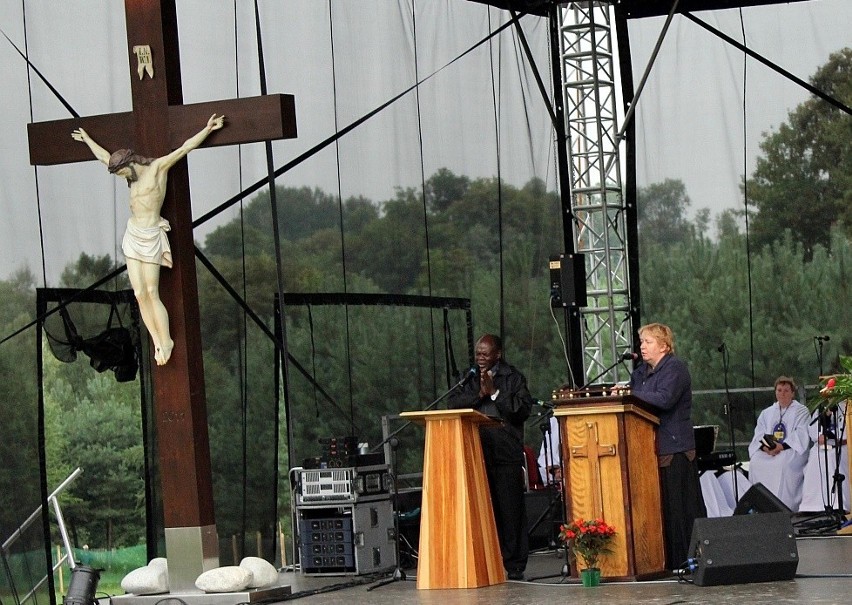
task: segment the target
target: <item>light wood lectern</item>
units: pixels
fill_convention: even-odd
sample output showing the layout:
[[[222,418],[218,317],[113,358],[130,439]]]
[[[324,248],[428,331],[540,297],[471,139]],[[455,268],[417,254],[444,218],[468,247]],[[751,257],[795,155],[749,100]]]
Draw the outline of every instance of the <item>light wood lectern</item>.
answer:
[[[655,450],[655,431],[658,420],[639,399],[628,395],[607,397],[585,397],[557,407],[554,411],[560,426],[565,474],[565,497],[567,518],[603,519],[617,530],[611,553],[600,560],[601,576],[620,579],[648,579],[665,574],[665,557],[658,462]]]
[[[474,588],[502,583],[506,580],[484,465],[479,429],[482,424],[497,423],[486,416],[472,409],[407,412],[400,414],[402,418],[426,424],[417,587],[417,589]]]

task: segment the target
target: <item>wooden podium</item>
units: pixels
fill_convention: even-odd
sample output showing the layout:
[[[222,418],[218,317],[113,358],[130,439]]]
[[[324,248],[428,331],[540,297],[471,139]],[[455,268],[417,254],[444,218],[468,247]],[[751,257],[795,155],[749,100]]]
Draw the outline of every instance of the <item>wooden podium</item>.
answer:
[[[567,519],[602,518],[617,530],[611,554],[602,558],[600,564],[602,576],[615,579],[648,579],[665,574],[664,530],[661,511],[661,493],[658,464],[655,448],[655,431],[658,420],[639,399],[628,395],[605,397],[584,397],[559,406],[554,411],[560,426],[565,477],[564,484]]]
[[[417,585],[418,589],[474,588],[502,583],[506,580],[484,465],[479,426],[496,422],[472,409],[405,412],[400,417],[426,424]]]

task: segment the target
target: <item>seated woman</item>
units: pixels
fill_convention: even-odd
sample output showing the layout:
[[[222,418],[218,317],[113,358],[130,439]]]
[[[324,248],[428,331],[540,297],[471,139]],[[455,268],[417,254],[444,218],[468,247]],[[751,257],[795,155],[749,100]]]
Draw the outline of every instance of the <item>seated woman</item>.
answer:
[[[810,451],[804,474],[803,496],[799,512],[823,512],[829,510],[840,511],[840,502],[838,498],[838,488],[835,484],[835,471],[838,466],[838,452],[840,474],[847,475],[849,466],[848,458],[847,437],[845,431],[845,418],[847,402],[843,401],[834,409],[816,410],[809,425],[810,438],[816,445]],[[850,511],[850,478],[846,476],[842,481],[842,507],[845,512]]]
[[[749,478],[752,484],[761,483],[794,512],[798,512],[802,497],[803,476],[810,440],[808,433],[809,414],[806,406],[793,399],[796,388],[795,382],[790,377],[780,376],[775,382],[776,402],[762,411],[758,419],[753,438],[749,446],[750,461],[749,466]]]

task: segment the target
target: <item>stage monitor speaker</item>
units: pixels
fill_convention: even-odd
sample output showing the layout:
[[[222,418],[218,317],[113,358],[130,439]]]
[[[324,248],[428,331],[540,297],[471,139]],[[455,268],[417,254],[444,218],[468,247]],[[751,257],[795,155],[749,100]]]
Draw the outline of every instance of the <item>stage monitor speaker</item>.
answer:
[[[726,517],[695,519],[689,551],[689,566],[692,570],[692,579],[696,585],[705,586],[788,580],[794,579],[799,561],[795,537],[790,517],[788,513],[769,513]]]
[[[525,500],[530,550],[540,549],[559,544],[558,537],[558,531],[564,515],[561,496],[557,488],[549,486],[541,489],[531,490],[525,493]]]
[[[793,512],[783,502],[761,483],[755,483],[740,499],[734,511],[734,515],[741,515],[757,513],[770,513],[783,512],[790,516]]]
[[[551,283],[551,307],[587,307],[587,298],[585,260],[584,254],[563,254],[551,257],[549,263]]]

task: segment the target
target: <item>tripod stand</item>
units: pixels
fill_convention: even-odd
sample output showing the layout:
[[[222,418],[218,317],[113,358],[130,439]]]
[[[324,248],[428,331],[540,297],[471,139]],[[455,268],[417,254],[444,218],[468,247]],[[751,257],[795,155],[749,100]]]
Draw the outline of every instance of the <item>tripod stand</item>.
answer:
[[[728,379],[729,371],[729,354],[724,341],[717,349],[722,355],[724,382],[726,396],[723,410],[728,419],[730,439],[730,449],[734,456],[733,460],[732,471],[733,492],[735,501],[739,501],[740,495],[738,488],[738,471],[735,443],[733,414],[733,410]]]
[[[828,416],[820,415],[820,427],[823,437],[826,487],[826,496],[825,505],[827,511],[833,510],[831,494],[837,493],[837,508],[838,516],[842,522],[844,512],[843,493],[842,485],[845,478],[840,471],[843,448],[843,443],[846,439],[845,433],[846,425],[846,402],[843,406],[842,414],[840,411],[840,405],[835,405],[827,411],[832,415]],[[824,358],[823,349],[825,342],[830,340],[828,335],[814,337],[815,346],[819,369],[819,376],[823,376],[823,364]],[[828,439],[834,439],[835,455],[835,467],[833,478],[832,487],[829,489],[828,472]]]
[[[837,405],[824,409],[820,408],[816,417],[812,422],[817,424],[817,435],[814,439],[818,462],[821,468],[821,481],[824,487],[824,492],[821,496],[824,508],[825,522],[821,524],[822,531],[832,531],[838,529],[844,521],[844,482],[846,478],[841,469],[846,466],[843,460],[846,438],[845,427],[845,406]],[[831,470],[831,461],[835,464],[833,472]]]

